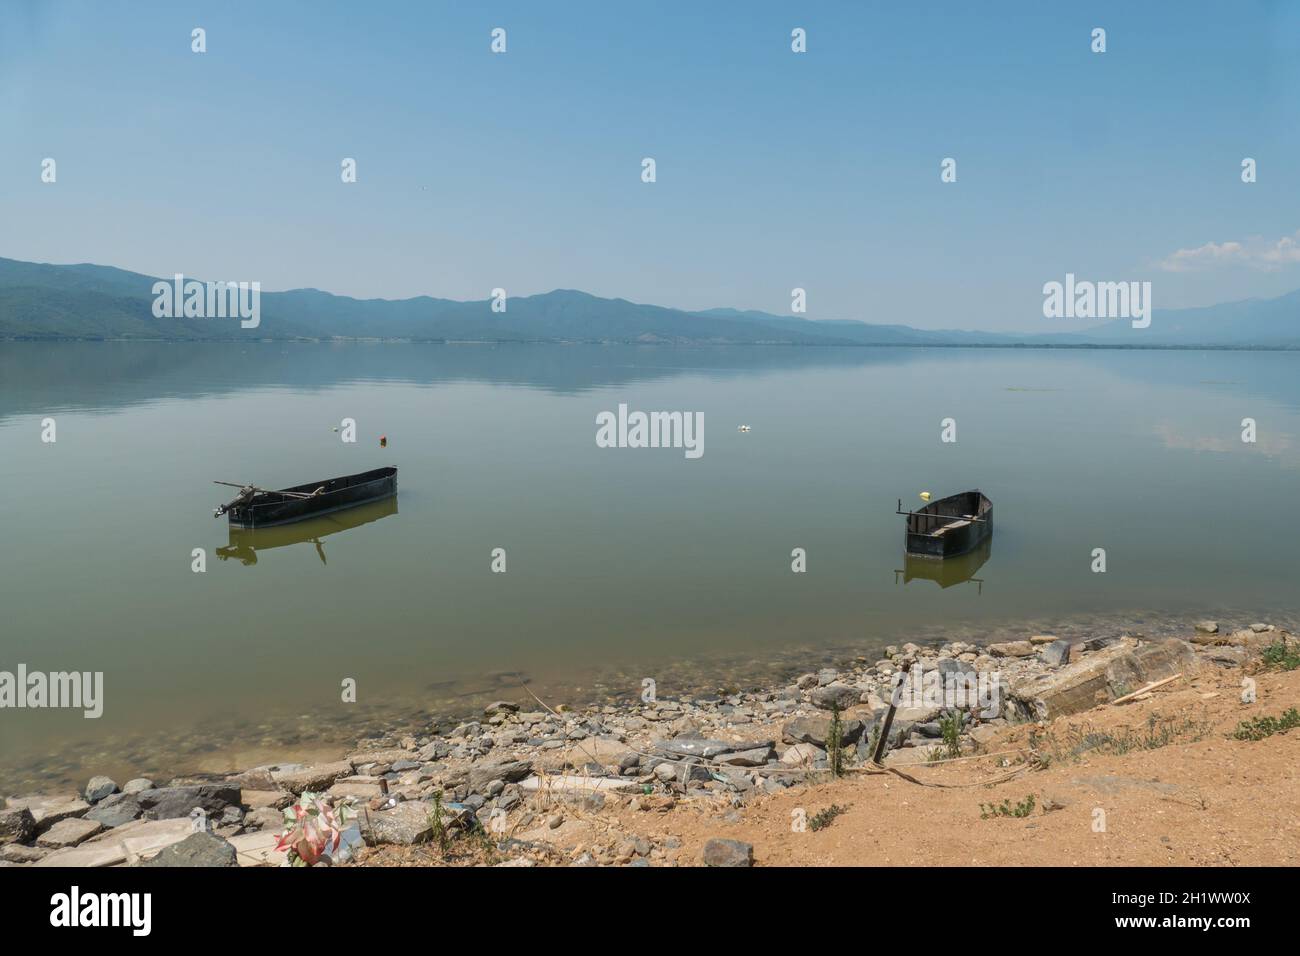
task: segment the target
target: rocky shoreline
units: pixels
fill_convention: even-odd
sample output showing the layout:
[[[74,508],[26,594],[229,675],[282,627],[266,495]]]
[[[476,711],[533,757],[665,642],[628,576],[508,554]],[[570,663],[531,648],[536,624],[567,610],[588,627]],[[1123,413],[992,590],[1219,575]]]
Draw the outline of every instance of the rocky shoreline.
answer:
[[[607,806],[653,812],[697,800],[725,814],[753,799],[827,777],[834,762],[850,768],[868,765],[895,698],[883,766],[921,765],[979,753],[1001,728],[1080,712],[1201,667],[1242,667],[1271,643],[1295,644],[1289,633],[1262,622],[1230,630],[1203,621],[1187,636],[1086,638],[1037,635],[980,646],[965,642],[891,645],[879,659],[854,658],[775,687],[707,696],[686,695],[574,709],[532,697],[529,691],[486,705],[480,717],[422,733],[405,731],[362,739],[344,759],[315,765],[270,764],[227,773],[116,781],[95,775],[81,791],[8,796],[0,805],[0,866],[282,865],[287,854],[275,848],[286,825],[285,809],[314,795],[355,814],[332,863],[373,862],[387,848],[443,843],[456,833],[477,835],[484,862],[520,866],[553,863],[658,865],[701,862],[677,858],[679,848],[613,832],[601,846],[567,846],[547,838],[571,816],[599,815]],[[710,865],[748,865],[750,852],[736,841],[709,841],[702,861]]]

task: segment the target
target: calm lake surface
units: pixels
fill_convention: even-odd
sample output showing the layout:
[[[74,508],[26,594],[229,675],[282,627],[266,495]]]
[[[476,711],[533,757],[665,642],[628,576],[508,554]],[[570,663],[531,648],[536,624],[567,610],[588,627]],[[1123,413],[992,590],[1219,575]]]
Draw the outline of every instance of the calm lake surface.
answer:
[[[1298,612],[1294,542],[1300,538],[1300,354],[1229,352],[372,345],[0,343],[0,516],[6,541],[0,565],[0,670],[103,671],[104,716],[94,721],[66,711],[0,710],[0,780],[18,785],[225,767],[354,739],[363,731],[465,712],[491,698],[524,699],[515,671],[558,702],[636,694],[645,676],[667,697],[803,672],[842,653],[873,654],[887,643],[948,638],[983,641],[1050,631],[1085,634],[1177,629],[1200,617],[1292,624]],[[234,494],[213,479],[282,487],[392,464],[400,467],[396,502],[255,535],[231,531],[211,510]],[[978,486],[995,501],[992,549],[955,573],[975,578],[944,587],[905,564],[897,505]],[[680,449],[599,449],[595,416],[622,403],[634,410],[703,412],[704,456],[689,461]],[[791,573],[791,549],[806,548],[807,573]],[[358,441],[346,445],[334,429],[355,418]],[[492,549],[506,549],[507,573],[490,572]],[[942,419],[955,418],[957,442],[940,442]],[[1107,573],[1092,573],[1093,548],[1105,548]],[[42,443],[42,419],[55,418],[57,442]],[[357,703],[341,701],[343,679],[356,679]],[[1258,441],[1242,442],[1242,419],[1257,421]],[[207,572],[192,572],[193,548],[206,552]]]

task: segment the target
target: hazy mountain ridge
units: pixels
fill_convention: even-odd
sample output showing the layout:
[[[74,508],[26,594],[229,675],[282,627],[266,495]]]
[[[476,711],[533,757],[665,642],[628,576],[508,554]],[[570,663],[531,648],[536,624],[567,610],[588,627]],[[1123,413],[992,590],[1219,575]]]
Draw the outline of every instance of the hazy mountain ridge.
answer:
[[[718,308],[693,312],[562,289],[536,295],[509,298],[506,313],[492,312],[489,300],[459,301],[423,296],[398,300],[354,298],[311,289],[261,293],[261,322],[256,329],[242,329],[237,319],[154,318],[152,286],[160,279],[107,266],[42,264],[0,258],[0,339],[91,340],[247,341],[251,338],[294,340],[349,339],[391,339],[430,342],[555,342],[732,345],[902,345],[1198,347],[1300,348],[1300,290],[1274,299],[1252,299],[1193,309],[1155,311],[1149,329],[1133,329],[1129,320],[1116,320],[1082,332],[1038,334],[916,329],[902,324],[874,324],[848,319],[816,321],[749,310]]]

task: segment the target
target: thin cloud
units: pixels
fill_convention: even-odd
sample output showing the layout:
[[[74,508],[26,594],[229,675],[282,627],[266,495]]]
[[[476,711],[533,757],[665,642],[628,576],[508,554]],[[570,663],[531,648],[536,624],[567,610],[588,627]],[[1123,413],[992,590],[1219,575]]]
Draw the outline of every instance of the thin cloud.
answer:
[[[1273,241],[1255,238],[1244,241],[1210,242],[1198,247],[1178,250],[1157,263],[1159,269],[1169,272],[1184,272],[1201,271],[1225,265],[1242,265],[1265,270],[1273,270],[1300,263],[1300,230],[1296,233]]]

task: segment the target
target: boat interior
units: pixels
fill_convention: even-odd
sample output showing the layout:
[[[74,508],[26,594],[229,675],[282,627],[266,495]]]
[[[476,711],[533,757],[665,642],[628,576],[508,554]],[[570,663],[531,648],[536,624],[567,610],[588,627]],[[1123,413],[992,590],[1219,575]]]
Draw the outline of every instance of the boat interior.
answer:
[[[954,495],[929,504],[918,510],[909,514],[907,518],[907,533],[923,534],[939,537],[967,526],[973,521],[982,519],[991,506],[989,501],[979,490]]]

